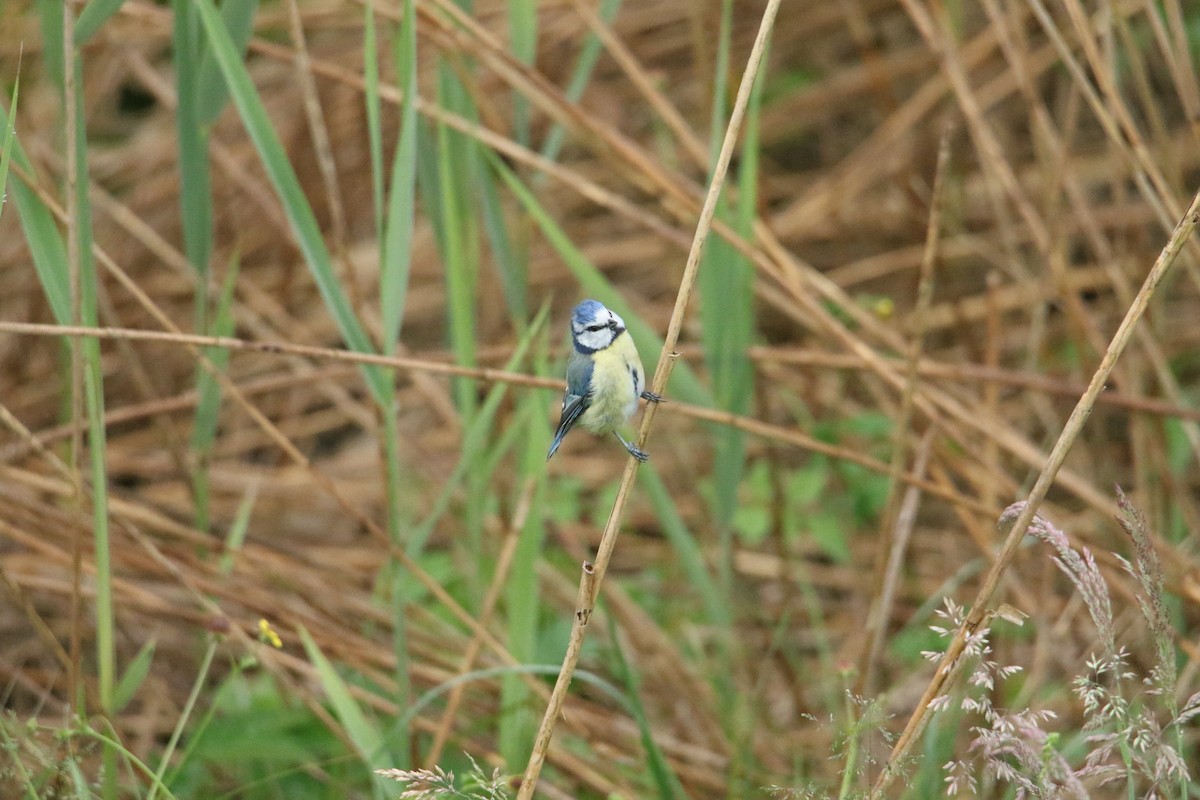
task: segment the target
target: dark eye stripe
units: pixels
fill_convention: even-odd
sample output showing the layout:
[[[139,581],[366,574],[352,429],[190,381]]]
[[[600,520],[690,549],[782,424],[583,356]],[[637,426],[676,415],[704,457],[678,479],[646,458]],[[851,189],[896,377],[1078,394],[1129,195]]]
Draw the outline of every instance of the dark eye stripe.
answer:
[[[596,332],[604,329],[608,327],[608,325],[597,324],[597,325],[586,326],[586,330],[592,332]]]

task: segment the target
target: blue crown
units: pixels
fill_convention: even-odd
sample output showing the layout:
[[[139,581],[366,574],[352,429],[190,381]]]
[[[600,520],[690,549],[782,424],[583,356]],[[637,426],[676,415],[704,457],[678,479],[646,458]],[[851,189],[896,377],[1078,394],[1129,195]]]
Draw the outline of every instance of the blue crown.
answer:
[[[573,323],[582,326],[586,323],[596,318],[599,313],[605,309],[601,302],[591,299],[583,301],[576,306],[573,312]]]

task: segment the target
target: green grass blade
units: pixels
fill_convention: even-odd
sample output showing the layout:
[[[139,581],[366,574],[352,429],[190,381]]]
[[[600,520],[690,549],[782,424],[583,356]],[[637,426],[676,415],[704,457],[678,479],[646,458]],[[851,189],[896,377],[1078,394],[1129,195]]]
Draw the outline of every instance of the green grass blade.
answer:
[[[181,213],[185,254],[198,277],[195,331],[206,334],[207,294],[207,280],[213,243],[213,218],[211,184],[209,168],[207,124],[201,121],[198,107],[200,100],[199,55],[203,51],[195,5],[189,0],[173,0],[173,20],[172,45],[178,102],[176,112],[176,133],[178,140]]]
[[[565,91],[565,96],[569,102],[574,103],[578,101],[591,78],[596,63],[602,51],[602,44],[594,34],[589,34],[581,49],[579,57]],[[560,123],[556,122],[551,129],[541,150],[541,155],[548,160],[555,161],[565,139],[565,130]],[[601,0],[598,12],[599,18],[607,24],[611,23],[620,7],[622,0]]]
[[[414,0],[405,0],[402,28],[397,38],[395,58],[403,92],[400,136],[393,158],[381,263],[381,298],[383,326],[383,346],[386,352],[394,352],[402,324],[411,264],[411,243],[414,223],[417,144],[418,135],[416,106],[417,82],[417,45]]]
[[[114,689],[113,708],[114,713],[119,713],[135,695],[147,676],[152,662],[156,647],[156,640],[150,640],[145,643],[127,665],[121,678]]]
[[[500,274],[501,284],[510,316],[518,330],[524,326],[528,317],[528,248],[524,246],[519,248],[515,247],[509,234],[504,212],[495,178],[491,171],[481,171],[479,193],[484,228],[488,238],[492,256]]]
[[[717,43],[717,55],[713,85],[713,104],[711,109],[709,142],[710,148],[710,164],[715,163],[722,144],[723,133],[726,128],[727,112],[727,99],[729,95],[728,79],[730,67],[730,43],[733,20],[733,0],[722,0],[720,22]]]
[[[18,106],[19,92],[19,75],[14,83],[13,91],[9,106],[9,111],[6,115],[0,107],[0,119],[6,120],[3,126],[3,141],[0,145],[0,216],[7,201],[7,184],[12,152],[15,139],[15,118]]]
[[[368,150],[371,165],[373,210],[376,234],[381,240],[384,229],[384,205],[385,189],[383,159],[379,62],[378,37],[374,0],[367,0],[364,4],[364,99],[367,122]]]
[[[671,769],[661,749],[653,737],[653,732],[641,698],[640,679],[635,668],[626,657],[616,627],[615,620],[609,616],[609,638],[613,645],[612,650],[617,660],[617,671],[625,686],[629,707],[637,725],[649,768],[649,773],[662,800],[675,800],[675,798],[687,796],[677,777]]]
[[[116,678],[115,625],[110,531],[108,513],[106,442],[103,378],[99,341],[94,338],[73,339],[70,347],[77,347],[81,356],[91,502],[95,592],[94,598],[97,687],[98,700],[105,714],[112,713]],[[74,91],[74,136],[65,143],[74,152],[74,232],[77,238],[79,320],[75,320],[71,308],[69,280],[56,287],[44,286],[46,290],[67,288],[67,296],[57,303],[68,308],[67,315],[73,324],[98,326],[97,278],[92,254],[93,234],[89,188],[88,147],[84,98],[82,53],[75,52],[73,88],[63,83],[63,99]],[[104,798],[116,798],[118,789],[117,748],[106,745],[101,756],[104,767],[102,790]],[[61,269],[66,272],[68,265],[65,257]],[[64,117],[70,112],[64,101]]]
[[[438,168],[435,201],[440,207],[443,226],[439,246],[445,270],[447,311],[451,347],[459,365],[475,365],[475,342],[476,290],[480,264],[478,226],[472,202],[475,170],[479,149],[477,143],[445,125],[437,124],[436,129],[436,163]],[[438,95],[441,106],[470,120],[477,118],[472,100],[448,64],[440,64],[439,68]],[[460,378],[454,380],[454,393],[459,410],[465,419],[470,419],[476,406],[475,381]]]
[[[82,45],[114,14],[119,10],[125,0],[92,0],[84,8],[77,19],[74,34],[74,43],[78,46]]]
[[[388,768],[392,766],[384,749],[383,737],[376,725],[369,720],[361,707],[353,697],[349,686],[326,657],[304,627],[300,625],[298,632],[309,660],[317,670],[317,676],[333,708],[334,712],[359,756],[360,760],[372,770]],[[387,797],[384,781],[377,776],[372,775],[377,790],[382,790]]]
[[[256,478],[248,486],[235,514],[234,519],[226,535],[223,553],[218,568],[219,574],[227,576],[232,573],[234,562],[244,543],[258,492],[258,482]]]
[[[705,252],[699,272],[698,285],[702,300],[700,314],[705,356],[717,407],[743,416],[750,411],[754,381],[753,366],[744,355],[753,342],[755,326],[754,268],[724,237],[714,237]],[[729,592],[732,581],[731,565],[733,544],[732,517],[738,505],[738,488],[743,479],[745,464],[745,434],[734,427],[723,426],[715,430],[713,517],[722,543],[722,582]],[[718,215],[743,237],[750,238],[756,212],[759,127],[757,121],[761,103],[761,79],[755,84],[744,128],[745,132],[739,165],[737,207],[731,211],[727,202],[720,203]]]
[[[531,512],[519,534],[505,589],[508,650],[519,663],[533,663],[537,658],[542,604],[537,573],[546,532],[545,515]],[[498,749],[509,770],[520,771],[528,759],[538,720],[528,685],[516,675],[508,675],[501,680],[501,707],[508,710],[499,718]],[[533,509],[543,508],[546,494],[545,444],[544,439],[546,408],[540,393],[530,393],[523,400],[515,417],[516,426],[525,432],[518,455],[520,478],[513,483],[521,492],[529,479],[535,480],[531,502]]]
[[[65,24],[64,17],[65,6],[62,0],[35,0],[35,6],[38,13],[42,37],[42,63],[53,83],[62,87],[65,61],[63,28]]]
[[[18,216],[34,265],[38,278],[56,321],[61,325],[71,325],[71,308],[66,247],[53,215],[34,191],[21,180],[15,180],[11,187],[11,193],[16,205]],[[36,174],[24,151],[19,138],[14,134],[11,143],[13,161],[28,175]],[[0,124],[7,130],[15,124],[11,116],[0,106]]]
[[[299,246],[324,302],[349,348],[361,352],[374,352],[369,338],[354,313],[347,294],[341,285],[315,217],[251,78],[224,23],[211,0],[195,0],[212,51],[245,127],[280,199]],[[363,370],[369,388],[379,403],[391,389],[381,368],[366,366]]]
[[[219,422],[221,395],[221,387],[216,377],[206,369],[198,368],[196,381],[198,398],[190,442],[196,465],[192,477],[196,511],[196,525],[198,530],[207,531],[209,527],[209,464]],[[211,333],[216,336],[231,336],[234,332],[233,302],[238,270],[236,256],[230,263],[218,302]],[[215,369],[223,372],[228,364],[230,354],[227,348],[205,348],[203,352]]]
[[[690,586],[704,606],[706,614],[712,625],[719,630],[728,630],[732,623],[731,610],[732,600],[722,595],[713,577],[706,566],[704,556],[696,539],[689,530],[669,490],[652,464],[646,464],[639,472],[639,479],[655,512],[656,517],[664,535],[676,553],[679,566],[686,577],[686,584]]]
[[[523,64],[530,65],[535,61],[538,30],[537,0],[508,0],[509,30],[511,49],[515,58]],[[528,99],[517,89],[513,89],[512,107],[514,137],[516,141],[527,147],[530,139],[530,110]]]
[[[195,115],[200,124],[208,128],[212,126],[223,109],[229,97],[227,86],[220,66],[209,47],[204,47],[199,57],[196,81],[196,95],[198,102]],[[220,9],[220,14],[239,60],[244,59],[253,30],[253,20],[259,6],[259,0],[225,0]]]

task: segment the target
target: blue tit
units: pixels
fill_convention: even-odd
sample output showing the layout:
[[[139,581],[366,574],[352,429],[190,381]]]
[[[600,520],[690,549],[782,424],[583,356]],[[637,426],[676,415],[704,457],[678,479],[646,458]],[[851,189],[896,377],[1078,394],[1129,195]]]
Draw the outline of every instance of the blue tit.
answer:
[[[634,344],[621,317],[596,300],[585,300],[574,309],[571,322],[573,346],[567,365],[567,388],[563,398],[561,418],[547,455],[547,461],[554,455],[566,434],[577,423],[595,434],[613,433],[633,457],[642,462],[647,460],[648,454],[622,438],[617,429],[632,417],[640,397],[657,403],[660,397],[644,390],[645,374]]]

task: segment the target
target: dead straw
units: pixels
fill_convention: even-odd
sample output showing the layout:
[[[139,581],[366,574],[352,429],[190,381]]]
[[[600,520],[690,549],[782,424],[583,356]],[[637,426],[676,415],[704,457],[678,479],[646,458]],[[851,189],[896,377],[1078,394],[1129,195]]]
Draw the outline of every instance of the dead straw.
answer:
[[[880,797],[897,775],[906,755],[931,717],[931,702],[942,693],[955,670],[969,638],[977,632],[985,620],[1002,576],[1013,560],[1028,527],[1046,496],[1058,471],[1095,406],[1097,397],[1103,390],[1115,365],[1133,336],[1134,330],[1159,286],[1175,262],[1179,253],[1200,221],[1200,192],[1196,193],[1187,212],[1179,222],[1154,264],[1107,349],[1083,396],[1079,400],[1048,457],[1026,502],[1013,524],[1001,550],[984,580],[967,616],[935,670],[933,677],[906,725],[872,791],[871,798]]]

